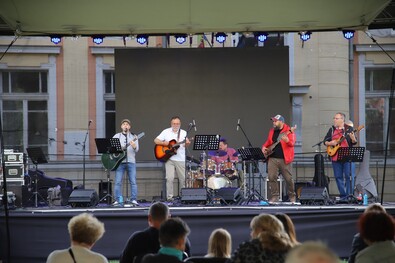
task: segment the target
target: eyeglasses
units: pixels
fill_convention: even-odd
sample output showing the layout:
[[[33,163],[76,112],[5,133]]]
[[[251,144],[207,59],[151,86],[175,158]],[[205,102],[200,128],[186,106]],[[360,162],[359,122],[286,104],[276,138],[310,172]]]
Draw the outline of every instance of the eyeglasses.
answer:
[[[336,119],[341,119],[343,118],[336,117],[332,118],[338,120]]]

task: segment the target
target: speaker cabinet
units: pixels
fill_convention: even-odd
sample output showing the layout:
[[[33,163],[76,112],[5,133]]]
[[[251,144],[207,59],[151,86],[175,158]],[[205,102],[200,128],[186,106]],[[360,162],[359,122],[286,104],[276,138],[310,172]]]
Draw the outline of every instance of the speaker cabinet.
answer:
[[[207,199],[207,193],[205,188],[182,188],[181,191],[181,201],[184,202],[199,202],[206,201]]]
[[[96,190],[92,189],[75,189],[70,195],[67,203],[73,207],[91,207],[96,206],[99,200]]]
[[[99,198],[103,204],[104,203],[111,204],[113,198],[109,197],[104,198],[107,194],[112,195],[112,183],[110,182],[100,182],[99,185]]]
[[[301,191],[301,194],[299,199],[302,205],[303,204],[312,204],[310,205],[326,204],[330,203],[330,200],[328,192],[326,188],[327,187],[303,187]]]
[[[240,188],[232,187],[225,187],[217,190],[216,195],[217,196],[222,198],[226,202],[230,204],[236,202],[240,194]]]
[[[295,187],[294,187],[297,199],[300,199],[301,193],[303,188],[306,187],[311,187],[313,186],[311,182],[295,182]]]

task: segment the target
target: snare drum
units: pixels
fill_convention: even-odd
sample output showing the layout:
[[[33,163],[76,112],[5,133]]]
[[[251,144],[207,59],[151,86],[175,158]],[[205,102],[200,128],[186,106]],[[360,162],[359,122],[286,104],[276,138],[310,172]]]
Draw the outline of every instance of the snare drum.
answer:
[[[186,180],[186,187],[189,188],[203,188],[204,186],[204,181],[203,174],[198,171],[189,171],[188,173],[188,177]]]
[[[235,167],[234,162],[226,161],[227,162],[222,162],[220,165],[220,170],[221,174],[233,174],[235,170]]]
[[[206,167],[206,160],[203,160],[201,166],[201,171],[205,170],[205,173],[209,175],[215,174],[216,172],[217,166],[214,160],[210,159],[207,160],[208,165]]]
[[[208,188],[215,189],[219,189],[225,187],[229,187],[231,186],[231,182],[230,181],[226,176],[220,174],[216,174],[209,177],[207,183]]]

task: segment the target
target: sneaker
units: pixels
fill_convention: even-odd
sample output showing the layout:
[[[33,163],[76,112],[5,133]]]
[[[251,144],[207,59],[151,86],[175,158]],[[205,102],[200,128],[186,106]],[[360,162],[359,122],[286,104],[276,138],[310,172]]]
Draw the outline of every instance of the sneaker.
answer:
[[[111,204],[114,206],[122,206],[122,204],[117,201],[115,201]]]
[[[131,200],[131,204],[136,205],[138,205],[138,202],[135,200]]]
[[[270,198],[269,203],[275,203],[279,202],[279,197],[277,196],[272,197]]]

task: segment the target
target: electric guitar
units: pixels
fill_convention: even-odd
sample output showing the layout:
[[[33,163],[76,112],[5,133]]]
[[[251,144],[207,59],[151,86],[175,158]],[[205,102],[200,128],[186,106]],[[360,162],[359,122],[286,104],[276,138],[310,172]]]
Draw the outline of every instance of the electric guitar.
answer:
[[[118,153],[106,153],[102,154],[101,159],[103,165],[107,170],[111,170],[112,171],[116,170],[122,161],[126,158],[127,154],[126,150],[131,144],[129,143],[123,150],[122,152]],[[135,141],[145,136],[145,134],[143,131],[136,136],[135,137],[132,141]]]
[[[341,146],[342,141],[347,138],[345,137],[350,135],[349,134],[348,132],[345,136],[341,136],[338,140],[337,138],[337,144],[334,146],[327,146],[327,154],[332,157],[333,156],[335,155],[338,150]],[[361,125],[356,129],[351,132],[358,132],[364,128],[364,125]]]
[[[167,146],[156,144],[154,148],[154,153],[157,160],[162,162],[166,162],[169,158],[177,153],[177,149],[179,148],[181,144],[185,143],[186,139],[182,141],[177,143],[178,142],[174,139],[172,140],[171,140]],[[188,139],[191,141],[194,139],[192,138]]]
[[[288,134],[292,133],[296,130],[297,126],[296,124],[293,128],[292,126],[289,131],[282,133],[280,133],[277,139],[274,143],[267,147],[266,151],[264,153],[265,158],[267,158],[271,155],[272,155],[274,151],[273,151],[275,147],[279,144],[283,137],[288,136]]]

